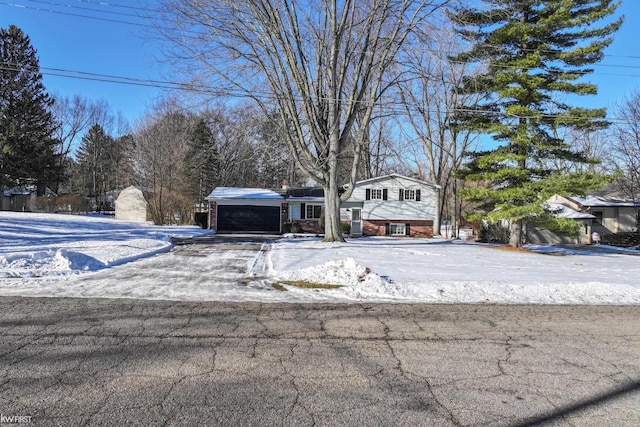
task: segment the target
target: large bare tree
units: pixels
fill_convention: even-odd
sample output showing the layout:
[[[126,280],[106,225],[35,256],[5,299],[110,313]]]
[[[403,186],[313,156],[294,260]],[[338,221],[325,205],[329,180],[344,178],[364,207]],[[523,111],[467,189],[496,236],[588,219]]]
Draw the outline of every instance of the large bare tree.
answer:
[[[213,87],[217,94],[251,97],[268,112],[275,106],[292,154],[301,169],[324,188],[325,196],[325,241],[342,241],[339,211],[340,201],[349,197],[353,184],[340,197],[339,158],[351,158],[350,185],[355,182],[363,149],[370,139],[367,134],[376,103],[390,83],[387,72],[399,59],[415,28],[423,23],[449,0],[214,0],[204,1],[182,0],[164,0],[164,21],[158,25],[173,44],[172,58],[187,69],[200,90]]]
[[[613,146],[611,151],[613,160],[620,174],[617,180],[617,184],[626,197],[635,199],[640,197],[640,91],[635,91],[619,103],[616,109],[615,115],[617,119],[613,127],[613,132],[612,136]]]

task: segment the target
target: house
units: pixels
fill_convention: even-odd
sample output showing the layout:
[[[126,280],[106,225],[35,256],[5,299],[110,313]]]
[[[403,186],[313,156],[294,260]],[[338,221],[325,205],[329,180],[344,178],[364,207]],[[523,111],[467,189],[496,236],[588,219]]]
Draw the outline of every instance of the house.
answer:
[[[272,190],[252,188],[216,187],[207,198],[209,205],[208,228],[221,232],[236,232],[240,231],[249,232],[281,233],[283,229],[283,219],[288,217],[288,206],[285,202],[284,196]]]
[[[378,236],[382,235],[431,237],[433,233],[433,224],[437,220],[438,204],[438,194],[440,187],[428,182],[395,174],[384,176],[356,182],[352,193],[348,200],[341,205],[342,217],[350,220],[351,230],[351,235]]]
[[[352,236],[392,235],[397,236],[433,236],[433,224],[436,218],[439,187],[427,182],[394,174],[357,182],[349,199],[341,205],[341,219],[350,226]],[[248,188],[216,187],[207,198],[209,202],[209,211],[208,228],[223,232],[236,231],[281,233],[285,231],[322,233],[322,223],[324,204],[324,191],[320,188],[289,188],[274,190]]]
[[[150,192],[138,186],[129,186],[121,191],[115,201],[115,219],[119,220],[139,222],[144,222],[149,220],[148,203],[145,196]]]
[[[303,232],[319,234],[323,233],[323,225],[321,221],[323,217],[324,203],[324,192],[322,188],[295,188],[291,189],[286,189],[285,195],[288,206],[288,211],[287,222],[290,226],[290,231],[297,232]]]
[[[529,227],[527,231],[527,242],[544,244],[571,243],[588,244],[592,243],[592,233],[596,232],[603,237],[603,241],[610,240],[605,236],[622,235],[636,233],[640,219],[639,209],[640,205],[640,200],[623,199],[605,196],[572,197],[556,195],[547,200],[547,204],[552,212],[559,217],[570,218],[581,222],[581,230],[578,236],[561,236],[536,227]]]
[[[32,188],[4,188],[1,204],[1,210],[8,211],[32,211],[32,207],[35,202],[37,194],[36,189],[32,187]]]
[[[574,236],[563,235],[537,226],[528,225],[526,228],[526,241],[533,244],[590,244],[592,233],[592,222],[596,217],[588,213],[575,210],[570,207],[558,202],[549,201],[545,204],[545,208],[559,218],[564,218],[571,219],[580,223],[579,233]],[[549,200],[559,200],[555,196]]]

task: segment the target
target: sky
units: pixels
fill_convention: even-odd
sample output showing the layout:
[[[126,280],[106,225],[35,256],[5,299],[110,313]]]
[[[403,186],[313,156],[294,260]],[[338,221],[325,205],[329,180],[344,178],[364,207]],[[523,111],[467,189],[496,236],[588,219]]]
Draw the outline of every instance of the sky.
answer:
[[[31,39],[32,45],[37,49],[46,87],[50,93],[68,96],[79,94],[91,100],[106,100],[115,112],[120,112],[132,123],[143,115],[163,91],[159,88],[137,85],[129,85],[72,78],[67,76],[78,76],[78,72],[138,79],[144,81],[152,80],[171,81],[171,73],[158,62],[158,45],[143,36],[147,21],[132,15],[142,14],[143,3],[154,2],[138,0],[0,0],[0,27],[5,28],[12,24],[22,29]],[[611,107],[633,91],[640,88],[640,56],[637,30],[640,26],[640,0],[623,0],[618,13],[625,15],[626,19],[613,44],[605,52],[606,56],[587,80],[599,86],[599,95],[592,97],[584,97],[585,107]],[[136,25],[113,21],[125,21]],[[52,75],[61,74],[68,77]]]
[[[249,250],[240,243],[220,249],[218,245],[172,246],[169,236],[198,236],[214,232],[191,226],[172,227],[122,221],[101,215],[77,215],[0,212],[0,295],[7,296],[135,298],[186,301],[241,301],[315,303],[321,302],[340,303],[383,302],[416,303],[597,304],[640,304],[640,254],[637,250],[598,246],[568,248],[527,246],[528,251],[505,250],[496,245],[475,243],[464,240],[374,237],[349,239],[344,243],[326,243],[316,237],[286,235],[276,241],[263,244],[261,250]],[[333,289],[305,289],[292,285],[296,280],[341,286]]]

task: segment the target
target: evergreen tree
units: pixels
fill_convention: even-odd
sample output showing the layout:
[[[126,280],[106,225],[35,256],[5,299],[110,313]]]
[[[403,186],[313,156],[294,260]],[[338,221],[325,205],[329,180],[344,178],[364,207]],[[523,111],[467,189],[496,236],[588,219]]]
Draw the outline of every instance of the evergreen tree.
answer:
[[[195,127],[188,142],[188,150],[185,157],[184,168],[184,174],[186,178],[187,192],[194,203],[204,203],[206,197],[211,191],[219,180],[220,170],[218,149],[213,134],[204,119],[199,119]]]
[[[81,143],[76,153],[77,165],[77,172],[80,176],[79,180],[85,193],[96,198],[98,204],[107,192],[114,189],[114,177],[117,176],[116,167],[118,157],[118,146],[112,137],[107,134],[101,126],[96,124],[91,127],[87,133],[82,139]]]
[[[471,49],[453,59],[458,61],[483,63],[487,69],[476,76],[465,79],[462,90],[467,93],[485,94],[487,102],[463,108],[458,118],[462,126],[490,135],[497,143],[495,149],[470,153],[471,161],[461,173],[462,178],[484,184],[467,188],[463,195],[477,204],[490,221],[510,220],[512,224],[510,244],[520,247],[524,224],[537,222],[556,230],[571,230],[570,221],[558,220],[543,208],[543,202],[554,193],[566,195],[581,194],[606,183],[606,176],[586,173],[570,173],[553,167],[554,161],[560,160],[585,163],[591,161],[586,155],[573,149],[563,138],[563,130],[574,128],[588,130],[607,127],[605,109],[578,108],[565,102],[567,95],[596,95],[597,87],[581,79],[593,70],[587,66],[601,60],[603,49],[611,43],[613,33],[621,26],[622,18],[600,26],[595,24],[614,13],[618,5],[610,0],[484,0],[485,9],[462,7],[451,14],[459,33],[471,42]]]
[[[51,111],[53,100],[45,90],[39,68],[39,61],[28,37],[16,26],[11,25],[8,29],[0,29],[0,187],[36,183],[39,195],[44,194],[45,187],[50,184],[58,176],[56,172],[61,163],[57,160],[56,147],[59,143],[54,136],[56,126]]]

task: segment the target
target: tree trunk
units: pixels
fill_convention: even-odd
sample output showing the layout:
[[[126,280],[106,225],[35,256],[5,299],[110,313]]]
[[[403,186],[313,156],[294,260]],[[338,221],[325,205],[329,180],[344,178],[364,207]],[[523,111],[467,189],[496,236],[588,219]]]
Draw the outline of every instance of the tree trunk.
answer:
[[[339,211],[340,201],[340,197],[338,193],[338,188],[337,184],[333,185],[330,181],[330,185],[324,188],[325,202],[325,208],[324,212],[325,220],[325,229],[324,231],[325,235],[324,242],[345,242],[344,238],[342,234],[340,216]]]
[[[522,246],[522,238],[523,224],[522,220],[518,220],[511,223],[511,231],[509,241],[509,245],[514,247],[518,247],[518,248]]]

